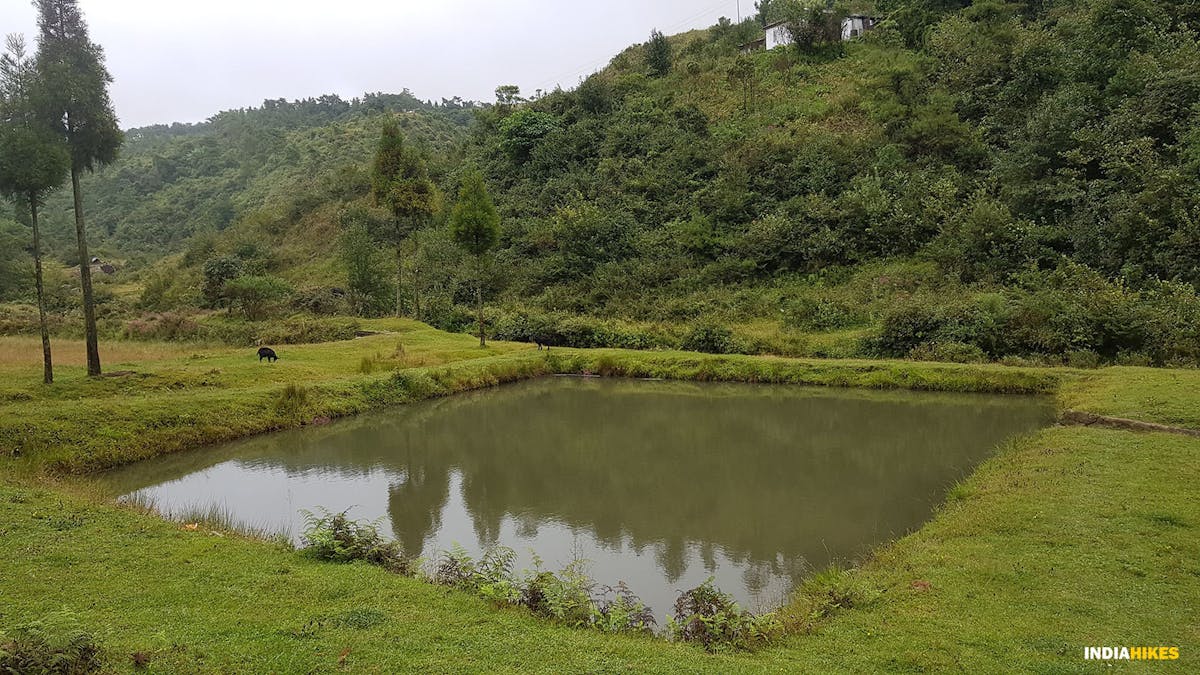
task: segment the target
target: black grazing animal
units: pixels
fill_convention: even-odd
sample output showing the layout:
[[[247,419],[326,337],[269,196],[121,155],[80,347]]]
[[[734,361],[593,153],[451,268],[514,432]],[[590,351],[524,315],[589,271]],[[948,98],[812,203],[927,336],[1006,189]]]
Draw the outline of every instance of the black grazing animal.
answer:
[[[278,357],[276,353],[273,349],[266,347],[261,347],[258,352],[260,363],[265,359],[272,363],[278,360]]]

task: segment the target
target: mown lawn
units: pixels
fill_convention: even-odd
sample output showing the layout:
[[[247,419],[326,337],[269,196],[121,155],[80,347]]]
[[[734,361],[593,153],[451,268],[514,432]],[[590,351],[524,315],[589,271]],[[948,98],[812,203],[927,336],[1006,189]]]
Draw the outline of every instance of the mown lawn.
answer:
[[[1003,449],[951,493],[947,505],[927,527],[881,550],[851,576],[868,600],[754,654],[709,655],[694,647],[566,629],[456,593],[366,567],[316,563],[284,547],[205,529],[196,531],[105,502],[62,473],[86,471],[217,440],[556,371],[692,379],[729,379],[890,388],[1057,394],[1063,408],[1200,428],[1199,378],[1192,372],[1118,368],[1091,372],[891,362],[806,360],[556,349],[550,356],[523,345],[499,345],[482,352],[465,336],[446,335],[414,323],[388,322],[390,333],[350,342],[287,348],[276,366],[259,365],[250,350],[128,345],[129,361],[109,366],[136,374],[90,382],[69,366],[53,388],[40,387],[38,364],[0,361],[0,629],[67,608],[97,637],[112,670],[132,670],[135,651],[148,655],[150,672],[540,672],[849,672],[947,670],[975,672],[1099,672],[1109,667],[1082,659],[1084,645],[1179,645],[1181,661],[1150,667],[1194,673],[1200,658],[1200,439],[1082,428],[1050,428]],[[299,405],[281,393],[291,383],[308,392]],[[23,338],[2,338],[0,354],[16,353]]]

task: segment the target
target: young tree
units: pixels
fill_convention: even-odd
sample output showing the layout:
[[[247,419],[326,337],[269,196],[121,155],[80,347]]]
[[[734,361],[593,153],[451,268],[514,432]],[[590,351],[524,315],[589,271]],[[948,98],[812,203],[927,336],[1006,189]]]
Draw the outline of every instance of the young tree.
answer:
[[[476,287],[476,306],[481,349],[486,347],[486,334],[483,310],[482,289],[487,256],[498,244],[500,218],[496,208],[486,188],[482,174],[477,169],[469,169],[463,177],[458,201],[451,215],[451,226],[452,236],[456,244],[475,259]]]
[[[750,111],[751,95],[757,76],[754,60],[746,55],[739,55],[727,73],[730,83],[741,87],[743,95],[743,114],[748,115]]]
[[[292,288],[284,280],[271,276],[241,276],[226,283],[225,295],[240,307],[246,319],[253,321],[262,320],[279,304],[288,298],[292,293]]]
[[[43,353],[45,384],[53,383],[53,365],[47,322],[38,213],[44,197],[54,189],[62,185],[69,169],[70,159],[66,148],[53,130],[43,125],[36,113],[40,87],[33,61],[27,55],[23,36],[13,34],[7,37],[7,53],[0,57],[0,195],[28,210],[32,232],[36,288]]]
[[[821,45],[840,42],[842,21],[846,12],[840,8],[831,8],[829,3],[812,0],[780,0],[777,4],[777,11],[786,24],[786,28],[797,49],[803,53],[813,53]]]
[[[666,37],[656,29],[651,32],[650,39],[646,46],[646,58],[651,74],[656,77],[664,77],[670,73],[673,59],[672,48]]]
[[[431,220],[440,207],[441,197],[434,183],[429,179],[426,165],[422,157],[413,149],[406,146],[404,137],[396,121],[391,119],[385,122],[372,173],[372,193],[377,205],[386,207],[393,217],[376,232],[377,236],[393,246],[396,254],[396,316],[403,316],[403,279],[404,245],[413,233]]]
[[[101,373],[95,310],[80,181],[81,173],[114,162],[123,139],[108,93],[108,85],[113,80],[105,66],[103,49],[90,40],[87,27],[75,0],[33,0],[38,12],[39,37],[36,65],[46,93],[41,109],[45,120],[65,142],[70,155],[70,167],[86,334],[88,373],[98,377]]]
[[[359,223],[352,223],[342,234],[339,239],[339,246],[341,257],[345,270],[350,298],[356,313],[361,316],[374,316],[381,310],[386,312],[390,290],[386,281],[386,257],[372,238],[366,225]]]

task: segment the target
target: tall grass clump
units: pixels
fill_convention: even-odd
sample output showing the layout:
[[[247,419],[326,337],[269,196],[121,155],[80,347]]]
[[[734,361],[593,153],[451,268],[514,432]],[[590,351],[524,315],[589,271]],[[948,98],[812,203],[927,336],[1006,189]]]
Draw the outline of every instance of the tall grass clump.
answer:
[[[792,600],[782,612],[791,631],[810,632],[817,623],[841,611],[867,605],[879,597],[879,592],[867,586],[854,571],[832,566],[806,578],[794,592]]]
[[[276,401],[276,411],[281,415],[291,417],[299,415],[305,408],[309,401],[309,392],[306,387],[293,383],[289,383],[281,392]]]
[[[37,673],[71,675],[80,675],[101,671],[100,650],[93,636],[82,627],[74,615],[66,611],[49,614],[40,620],[21,625],[7,632],[0,632],[0,673]]]

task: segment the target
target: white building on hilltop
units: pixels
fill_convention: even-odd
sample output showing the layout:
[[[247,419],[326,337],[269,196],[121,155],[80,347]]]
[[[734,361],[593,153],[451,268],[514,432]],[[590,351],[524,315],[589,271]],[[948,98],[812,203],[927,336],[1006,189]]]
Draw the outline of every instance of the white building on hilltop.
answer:
[[[768,25],[765,29],[765,41],[756,41],[744,46],[744,51],[753,51],[764,48],[768,50],[794,43],[786,21],[779,21]],[[846,16],[841,22],[841,40],[846,41],[858,38],[874,28],[880,22],[877,18],[865,15],[856,14]]]

